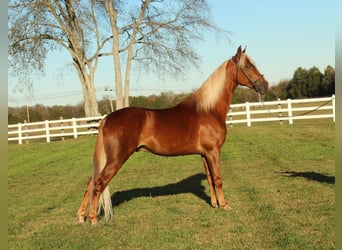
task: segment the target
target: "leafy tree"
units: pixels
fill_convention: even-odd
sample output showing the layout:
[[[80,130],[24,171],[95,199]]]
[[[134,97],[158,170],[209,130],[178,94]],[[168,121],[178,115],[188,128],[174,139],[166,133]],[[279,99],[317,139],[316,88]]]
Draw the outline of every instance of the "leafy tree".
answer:
[[[278,85],[272,86],[270,87],[265,96],[264,100],[267,101],[271,101],[279,99],[286,99],[286,90],[288,86],[289,82],[288,80],[283,80],[279,82]]]
[[[139,107],[153,108],[153,106],[151,98],[143,96],[133,96],[135,97],[130,97],[130,106]]]
[[[286,89],[286,97],[295,99],[296,98],[305,98],[329,96],[333,95],[335,92],[335,70],[332,66],[328,65],[325,70],[323,75],[317,67],[313,67],[308,70],[300,68],[296,70],[293,77],[290,81],[288,86]]]
[[[286,90],[287,92],[287,98],[294,99],[299,98],[303,98],[303,87],[305,86],[307,78],[307,70],[301,67],[299,67],[294,73],[293,77],[290,81]]]
[[[319,97],[320,95],[321,84],[323,75],[317,67],[313,67],[308,70],[307,81],[305,89],[304,88],[305,92],[304,96],[309,97],[307,98]]]
[[[328,65],[325,70],[324,73],[322,80],[321,88],[321,92],[322,96],[330,96],[334,94],[335,92],[335,70],[332,66]]]
[[[233,104],[239,103],[250,102],[257,102],[259,99],[258,94],[254,91],[256,90],[246,88],[244,87],[237,87],[234,92],[233,98],[232,101]]]

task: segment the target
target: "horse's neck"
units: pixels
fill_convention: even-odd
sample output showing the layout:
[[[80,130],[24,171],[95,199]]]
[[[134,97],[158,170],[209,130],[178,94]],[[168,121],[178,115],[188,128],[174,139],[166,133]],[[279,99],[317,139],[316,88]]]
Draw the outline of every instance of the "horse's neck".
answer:
[[[229,78],[230,74],[227,74],[227,77],[224,89],[222,92],[220,97],[213,111],[212,112],[217,112],[224,123],[226,120],[227,113],[229,112],[230,105],[232,100],[234,91],[236,87],[237,86],[233,80],[233,78]]]
[[[227,85],[227,89],[224,90],[224,97],[221,103],[221,106],[218,107],[218,111],[224,120],[225,122],[229,109],[230,105],[233,99],[233,95],[235,88],[236,90],[237,84],[232,80],[234,79],[229,79],[230,83],[228,84]]]
[[[233,79],[234,71],[234,66],[230,61],[226,61],[209,77],[199,89],[186,99],[184,100],[184,104],[190,104],[195,106],[197,112],[204,113],[214,113],[219,114],[221,118],[225,121],[236,85]]]
[[[234,80],[234,68],[235,70],[234,64],[230,61],[226,61],[213,72],[198,90],[186,98],[180,103],[176,106],[182,107],[186,107],[190,109],[194,109],[194,111],[203,114],[219,116],[223,123],[225,122],[229,107],[233,97],[233,93],[236,87],[236,84]]]

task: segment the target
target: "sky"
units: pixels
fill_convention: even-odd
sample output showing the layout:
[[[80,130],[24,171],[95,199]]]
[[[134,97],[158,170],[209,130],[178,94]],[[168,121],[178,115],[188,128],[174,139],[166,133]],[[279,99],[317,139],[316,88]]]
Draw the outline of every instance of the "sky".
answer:
[[[329,65],[335,67],[335,2],[331,0],[289,0],[285,1],[263,0],[256,1],[252,0],[209,0],[212,20],[218,26],[230,32],[230,41],[214,37],[210,34],[203,34],[203,41],[194,45],[201,58],[200,69],[190,68],[181,79],[175,79],[167,74],[160,79],[153,74],[146,74],[133,69],[131,77],[131,95],[149,95],[172,90],[174,93],[189,92],[200,87],[207,78],[221,63],[234,55],[238,46],[247,47],[246,52],[256,64],[260,72],[264,75],[271,85],[276,85],[282,80],[291,79],[295,70],[299,67],[308,68],[317,66],[323,74],[325,68]],[[77,104],[82,101],[82,92],[81,85],[76,72],[70,62],[70,54],[61,50],[57,50],[49,53],[46,63],[45,74],[39,77],[32,76],[34,84],[34,97],[30,100],[29,105],[41,104],[50,106],[55,105]],[[108,57],[100,60],[98,68],[95,74],[95,86],[98,100],[106,96],[105,87],[114,88],[114,78],[112,58]],[[8,82],[8,106],[20,106],[25,105],[25,99],[23,95],[13,91],[18,80],[9,75]],[[111,96],[114,100],[114,92]]]

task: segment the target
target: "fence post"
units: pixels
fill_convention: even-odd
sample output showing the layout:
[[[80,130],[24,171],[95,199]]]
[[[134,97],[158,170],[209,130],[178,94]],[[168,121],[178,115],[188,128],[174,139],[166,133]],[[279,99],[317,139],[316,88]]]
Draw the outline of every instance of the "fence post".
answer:
[[[280,124],[282,125],[283,124],[283,120],[281,119],[282,115],[282,112],[280,111],[278,113],[278,118],[280,118]],[[281,110],[281,107],[280,98],[276,99],[279,101],[278,108],[280,110]]]
[[[332,102],[333,116],[333,120],[335,123],[335,95],[332,95]]]
[[[22,144],[22,124],[20,123],[18,123],[18,144]]]
[[[46,138],[46,142],[48,142],[49,144],[50,140],[49,125],[49,121],[47,120],[45,120],[45,124]]]
[[[24,122],[25,126],[24,124],[24,130],[27,131],[28,129],[27,122],[25,119]],[[25,132],[25,136],[26,138],[25,143],[28,144],[29,142],[27,138],[28,136],[28,132]]]
[[[61,115],[60,119],[61,121],[60,126],[62,127],[61,132],[62,130],[62,134],[64,134],[64,131],[63,124],[64,126],[63,122],[63,118]],[[63,141],[65,139],[63,135],[62,138]]]
[[[291,99],[287,99],[288,109],[289,124],[293,124],[292,113],[292,104],[291,100],[292,101]]]
[[[232,115],[230,114],[229,117],[229,121],[231,121],[232,121]],[[232,112],[232,108],[230,106],[228,114],[230,113]],[[233,123],[231,122],[230,125],[230,127],[233,127]]]
[[[249,102],[246,102],[246,112],[247,126],[249,127],[251,126],[251,122],[250,107]]]
[[[74,118],[72,118],[73,130],[74,138],[76,139],[78,137],[77,134],[77,128],[76,119]]]

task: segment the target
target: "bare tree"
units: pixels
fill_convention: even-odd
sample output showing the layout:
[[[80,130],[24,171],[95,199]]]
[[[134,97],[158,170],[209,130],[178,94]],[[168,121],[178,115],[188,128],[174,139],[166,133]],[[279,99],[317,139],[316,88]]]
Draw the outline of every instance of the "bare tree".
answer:
[[[149,0],[131,1],[109,0],[62,0],[58,1],[50,0],[30,0],[26,1],[9,0],[9,60],[11,72],[20,79],[29,73],[30,68],[44,72],[44,62],[49,51],[59,48],[66,49],[70,54],[73,65],[77,72],[82,86],[86,116],[94,116],[98,114],[98,105],[96,101],[96,93],[94,85],[94,77],[99,58],[103,56],[113,56],[115,77],[116,101],[116,109],[129,106],[129,91],[131,70],[133,62],[142,70],[155,72],[159,75],[166,73],[176,76],[183,74],[189,66],[198,66],[200,59],[193,46],[196,41],[202,40],[203,29],[212,31],[216,34],[223,33],[226,37],[227,32],[220,29],[210,22],[209,6],[206,0]],[[107,35],[105,26],[108,22],[112,33]],[[112,48],[104,52],[105,45],[111,41]]]
[[[17,85],[15,89],[15,93],[16,92],[23,94],[25,100],[26,110],[26,120],[29,124],[30,122],[30,116],[29,105],[31,100],[34,96],[34,87],[31,79],[30,78],[29,74],[26,74],[25,78],[24,75],[21,80],[22,80],[21,84]]]
[[[59,48],[67,49],[71,57],[73,65],[77,72],[82,86],[86,116],[93,116],[98,115],[98,108],[94,83],[94,76],[98,63],[99,55],[106,42],[110,41],[112,37],[101,38],[94,7],[94,1],[68,0],[55,1],[51,0],[32,0],[28,1],[10,0],[9,3],[9,63],[11,71],[19,80],[25,77],[26,74],[30,74],[29,69],[32,68],[39,71],[44,72],[44,62],[49,51]]]
[[[227,32],[219,28],[210,22],[209,6],[206,0],[143,0],[139,1],[99,0],[98,3],[105,8],[108,15],[113,36],[112,52],[114,64],[116,93],[116,105],[117,109],[129,106],[129,91],[131,70],[133,61],[137,63],[137,66],[146,71],[153,71],[159,74],[169,73],[175,76],[185,73],[187,68],[192,65],[198,66],[200,59],[193,46],[196,41],[202,40],[202,34],[204,30],[212,31],[216,34],[222,33],[228,39]],[[123,96],[123,82],[124,84],[124,99]],[[125,68],[124,74],[121,72]]]

